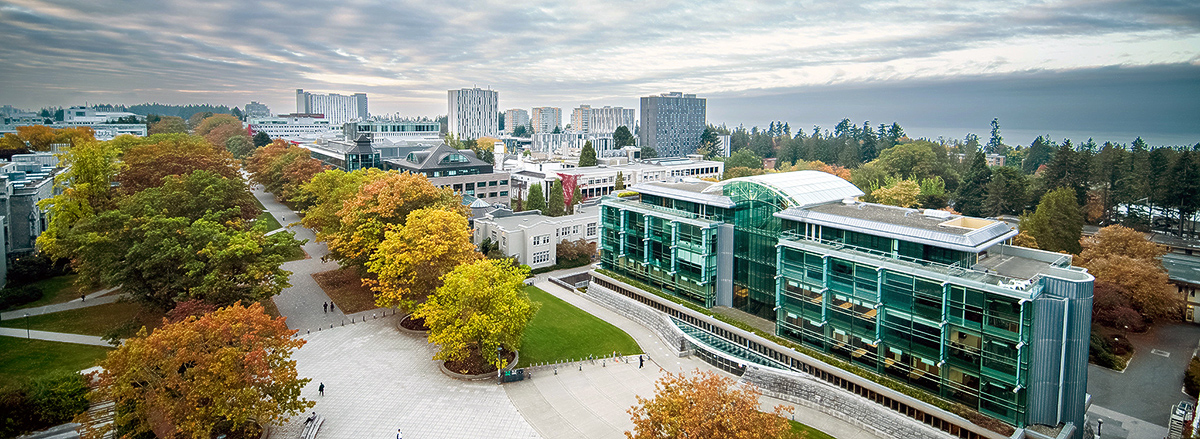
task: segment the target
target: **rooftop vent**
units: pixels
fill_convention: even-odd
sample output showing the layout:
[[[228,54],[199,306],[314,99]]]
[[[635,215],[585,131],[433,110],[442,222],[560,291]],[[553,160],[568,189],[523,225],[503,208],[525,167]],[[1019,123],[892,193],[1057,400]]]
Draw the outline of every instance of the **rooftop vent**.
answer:
[[[933,209],[925,209],[923,212],[924,215],[929,217],[947,219],[951,217],[952,213],[945,211]]]

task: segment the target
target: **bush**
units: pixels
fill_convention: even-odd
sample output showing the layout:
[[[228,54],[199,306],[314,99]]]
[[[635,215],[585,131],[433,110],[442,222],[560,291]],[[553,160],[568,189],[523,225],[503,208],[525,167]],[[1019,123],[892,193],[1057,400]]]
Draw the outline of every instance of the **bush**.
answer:
[[[53,260],[43,254],[37,254],[12,257],[8,261],[8,267],[7,280],[11,286],[18,286],[61,275],[69,274],[71,270],[68,259]]]
[[[88,404],[86,397],[88,390],[84,376],[77,373],[61,373],[36,379],[17,388],[5,388],[0,391],[0,437],[14,437],[28,432],[46,428],[71,421],[76,415],[87,410]]]
[[[1185,371],[1184,382],[1185,393],[1194,398],[1200,393],[1200,358],[1192,357],[1189,363],[1187,370]]]
[[[0,289],[0,310],[6,310],[40,300],[44,294],[40,288],[29,285],[26,285],[17,287]]]
[[[1090,340],[1089,361],[1100,366],[1112,369],[1116,369],[1118,362],[1116,355],[1114,355],[1108,342],[1107,337],[1093,329]]]

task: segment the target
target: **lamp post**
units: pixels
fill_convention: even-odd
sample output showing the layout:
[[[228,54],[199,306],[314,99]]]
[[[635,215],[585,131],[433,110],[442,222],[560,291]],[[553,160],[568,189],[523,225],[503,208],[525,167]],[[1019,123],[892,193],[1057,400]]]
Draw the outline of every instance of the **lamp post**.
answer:
[[[1097,422],[1098,422],[1097,429],[1097,438],[1101,437],[1101,432],[1103,423],[1103,419],[1098,419]]]
[[[502,347],[498,346],[497,349],[497,374],[498,380],[502,380],[502,369],[501,365],[502,359],[501,357]]]
[[[24,313],[24,318],[26,323],[27,329],[27,339],[31,339],[29,323],[28,318],[29,317],[28,313]]]

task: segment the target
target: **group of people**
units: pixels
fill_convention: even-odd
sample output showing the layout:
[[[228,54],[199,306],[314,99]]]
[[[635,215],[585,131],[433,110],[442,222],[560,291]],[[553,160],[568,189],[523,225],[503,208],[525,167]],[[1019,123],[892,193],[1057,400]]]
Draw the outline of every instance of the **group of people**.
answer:
[[[323,311],[326,313],[337,310],[336,309],[336,307],[332,301],[328,302],[323,302]]]

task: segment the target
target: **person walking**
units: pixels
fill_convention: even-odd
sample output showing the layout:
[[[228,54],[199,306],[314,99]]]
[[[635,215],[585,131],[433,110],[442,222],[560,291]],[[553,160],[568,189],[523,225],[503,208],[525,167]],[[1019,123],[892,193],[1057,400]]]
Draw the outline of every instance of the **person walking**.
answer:
[[[644,364],[644,357],[641,355],[639,355],[639,368],[642,368]]]
[[[323,301],[322,307],[323,305],[323,310],[326,314],[328,311],[328,303],[327,303]]]
[[[400,429],[398,429],[397,432],[396,439],[402,439],[402,433]]]
[[[322,396],[323,396],[325,388],[325,387],[323,383],[320,383],[319,386],[319,395]]]
[[[331,300],[330,303],[330,310],[331,312],[336,311],[336,307],[334,303]]]

